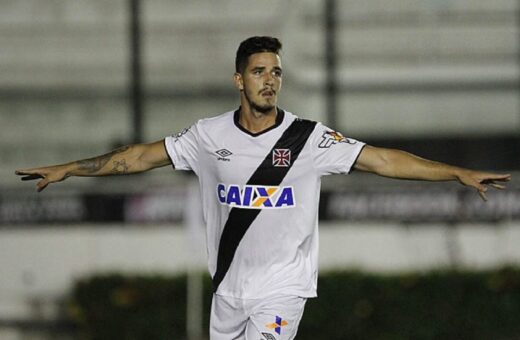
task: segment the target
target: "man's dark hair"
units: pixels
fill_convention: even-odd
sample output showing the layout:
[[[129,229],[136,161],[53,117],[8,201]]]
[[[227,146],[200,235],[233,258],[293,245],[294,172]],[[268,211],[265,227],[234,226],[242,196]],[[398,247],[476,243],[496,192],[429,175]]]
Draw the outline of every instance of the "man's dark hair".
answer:
[[[256,53],[267,52],[271,52],[279,55],[279,52],[282,48],[282,44],[277,38],[266,36],[255,36],[249,38],[245,40],[240,44],[236,54],[235,64],[235,68],[237,73],[243,73],[247,65],[249,56]]]

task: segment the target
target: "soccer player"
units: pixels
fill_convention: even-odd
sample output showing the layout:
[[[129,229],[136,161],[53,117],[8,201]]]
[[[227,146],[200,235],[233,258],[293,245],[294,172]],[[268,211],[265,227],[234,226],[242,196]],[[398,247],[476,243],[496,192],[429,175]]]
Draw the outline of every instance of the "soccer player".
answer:
[[[41,192],[48,184],[61,181],[71,176],[101,176],[136,173],[168,165],[178,170],[192,170],[199,178],[206,231],[209,268],[214,288],[210,322],[210,340],[246,339],[251,340],[294,340],[307,298],[316,297],[318,269],[318,206],[321,176],[332,174],[346,174],[355,169],[393,178],[435,181],[457,181],[476,190],[484,200],[487,187],[505,188],[499,182],[510,181],[510,175],[476,171],[427,160],[399,150],[374,147],[344,136],[320,123],[300,118],[276,106],[282,84],[283,72],[279,52],[282,46],[278,39],[271,37],[251,37],[240,44],[236,54],[234,83],[239,92],[241,106],[237,109],[211,118],[200,120],[180,133],[152,143],[126,146],[101,156],[59,165],[15,171],[23,180],[38,179],[37,188]]]

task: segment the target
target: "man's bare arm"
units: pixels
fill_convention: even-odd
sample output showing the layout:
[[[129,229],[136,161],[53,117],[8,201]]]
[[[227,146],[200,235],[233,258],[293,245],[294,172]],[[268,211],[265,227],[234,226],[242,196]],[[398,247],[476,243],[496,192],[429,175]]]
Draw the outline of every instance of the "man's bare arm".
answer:
[[[425,159],[403,151],[393,149],[379,148],[367,145],[361,152],[354,167],[359,170],[371,172],[382,176],[394,178],[433,181],[444,181],[455,180],[464,185],[475,188],[483,199],[487,199],[485,194],[487,190],[488,185],[498,189],[503,189],[506,187],[496,182],[508,182],[511,178],[511,174],[501,174],[471,170]]]
[[[143,172],[155,168],[172,164],[166,152],[163,141],[156,142],[147,144],[140,144],[124,146],[106,154],[91,158],[58,165],[27,169],[16,170],[16,175],[21,175],[23,180],[41,179],[37,184],[38,191],[43,190],[48,184],[62,181],[71,176],[101,176],[129,174]]]

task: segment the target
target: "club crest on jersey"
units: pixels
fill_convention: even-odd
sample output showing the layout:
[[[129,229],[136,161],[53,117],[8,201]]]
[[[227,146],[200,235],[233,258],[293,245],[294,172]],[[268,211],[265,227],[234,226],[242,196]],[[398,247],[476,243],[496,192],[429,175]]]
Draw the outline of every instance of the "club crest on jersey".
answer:
[[[250,185],[241,186],[237,185],[227,185],[221,183],[217,185],[217,195],[218,199],[221,204],[239,208],[252,209],[276,209],[291,208],[295,206],[295,201],[293,187],[291,186],[272,186]]]
[[[348,138],[344,137],[341,133],[334,131],[327,131],[322,135],[322,139],[318,147],[321,148],[329,148],[333,145],[340,143],[356,144],[356,141],[349,140]]]
[[[291,150],[289,149],[275,149],[273,150],[272,159],[272,163],[274,167],[289,167],[291,163]]]

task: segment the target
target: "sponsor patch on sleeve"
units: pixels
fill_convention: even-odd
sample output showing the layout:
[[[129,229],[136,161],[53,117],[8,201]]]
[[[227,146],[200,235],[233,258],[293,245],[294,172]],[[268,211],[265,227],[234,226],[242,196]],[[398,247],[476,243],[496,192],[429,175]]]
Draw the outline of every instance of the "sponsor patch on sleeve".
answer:
[[[320,148],[329,148],[334,145],[340,143],[356,144],[356,140],[351,140],[345,137],[340,133],[335,131],[329,130],[330,131],[325,131],[322,136],[322,140],[320,142],[318,146]]]

